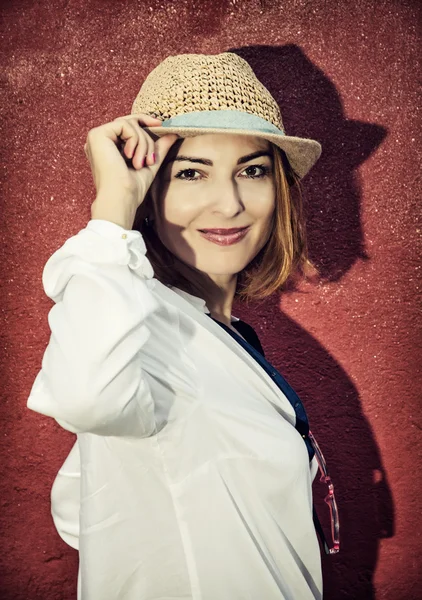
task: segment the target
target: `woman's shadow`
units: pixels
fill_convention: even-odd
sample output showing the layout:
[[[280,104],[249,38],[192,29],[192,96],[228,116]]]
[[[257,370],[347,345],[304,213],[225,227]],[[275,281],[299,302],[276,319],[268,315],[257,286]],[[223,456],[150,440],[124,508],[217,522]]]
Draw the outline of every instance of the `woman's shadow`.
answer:
[[[357,388],[344,369],[311,334],[281,311],[283,294],[272,297],[267,301],[247,306],[234,303],[233,314],[250,323],[260,336],[267,358],[284,375],[303,401],[308,414],[311,428],[323,452],[334,485],[340,520],[341,549],[339,554],[328,556],[322,553],[324,600],[354,599],[367,600],[376,598],[372,581],[377,561],[380,539],[394,536],[394,512],[392,498],[381,456],[369,423],[363,413]],[[361,218],[361,193],[356,170],[380,145],[388,132],[383,126],[345,119],[340,95],[331,81],[308,59],[299,46],[287,45],[282,47],[259,46],[229,49],[248,62],[258,77],[278,102],[287,134],[314,139],[322,144],[322,156],[304,180],[308,244],[310,258],[319,269],[322,283],[338,282],[353,266],[357,260],[371,260],[366,253]],[[314,503],[328,541],[330,541],[330,512],[323,499],[328,491],[326,484],[320,483],[318,472],[313,483]],[[277,332],[277,344],[270,332]],[[270,334],[270,341],[266,344],[265,333]]]

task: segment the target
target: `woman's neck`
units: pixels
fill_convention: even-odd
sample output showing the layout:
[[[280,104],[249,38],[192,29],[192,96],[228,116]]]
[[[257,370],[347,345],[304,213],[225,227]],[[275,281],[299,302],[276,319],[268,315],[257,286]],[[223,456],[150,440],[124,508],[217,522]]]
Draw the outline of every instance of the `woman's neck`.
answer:
[[[223,278],[220,276],[210,276],[216,284],[212,295],[206,299],[206,304],[210,312],[212,317],[229,326],[231,325],[231,312],[236,289],[237,275]]]

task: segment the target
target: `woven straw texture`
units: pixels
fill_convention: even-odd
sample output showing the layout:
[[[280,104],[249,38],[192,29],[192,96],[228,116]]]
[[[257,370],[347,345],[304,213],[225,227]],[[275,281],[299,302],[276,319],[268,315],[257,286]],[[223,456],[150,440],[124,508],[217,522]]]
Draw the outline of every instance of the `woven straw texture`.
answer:
[[[270,122],[284,132],[280,110],[276,101],[265,87],[257,78],[251,67],[244,59],[233,53],[227,52],[215,55],[187,54],[168,57],[148,74],[132,106],[132,113],[140,112],[165,120],[180,114],[196,111],[223,110],[237,110],[256,115]]]

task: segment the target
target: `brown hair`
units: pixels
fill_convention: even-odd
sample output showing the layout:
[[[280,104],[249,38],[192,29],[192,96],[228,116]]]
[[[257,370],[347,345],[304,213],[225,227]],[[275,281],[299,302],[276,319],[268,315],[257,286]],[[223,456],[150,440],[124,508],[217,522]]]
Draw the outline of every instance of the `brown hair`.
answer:
[[[300,179],[291,167],[284,151],[270,142],[273,152],[273,166],[276,201],[271,226],[272,233],[264,246],[249,264],[238,274],[235,298],[242,301],[261,300],[293,283],[298,275],[307,278],[308,273],[317,274],[317,269],[308,257],[303,201]],[[177,287],[195,296],[206,299],[216,285],[208,275],[185,263],[166,248],[151,225],[146,225],[144,218],[153,212],[153,201],[150,187],[136,214],[132,228],[142,233],[147,249],[147,256],[152,265],[155,277],[165,285]],[[184,138],[174,142],[156,176],[159,194],[160,192],[160,174],[170,158],[176,154]]]

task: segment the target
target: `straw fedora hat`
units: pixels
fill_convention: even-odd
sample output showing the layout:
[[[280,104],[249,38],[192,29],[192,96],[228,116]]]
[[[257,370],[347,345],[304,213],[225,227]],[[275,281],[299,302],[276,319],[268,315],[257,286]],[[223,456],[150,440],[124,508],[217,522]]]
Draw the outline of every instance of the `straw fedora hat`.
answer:
[[[292,168],[300,179],[304,177],[319,158],[322,148],[320,143],[311,139],[289,136],[285,132],[278,104],[266,88],[257,78],[249,64],[239,56],[231,52],[224,52],[216,55],[194,54],[184,54],[168,57],[152,70],[146,78],[132,105],[131,114],[144,113],[163,120],[162,126],[145,127],[146,131],[159,137],[171,133],[177,134],[183,138],[212,133],[227,133],[258,136],[275,144],[284,151]]]

